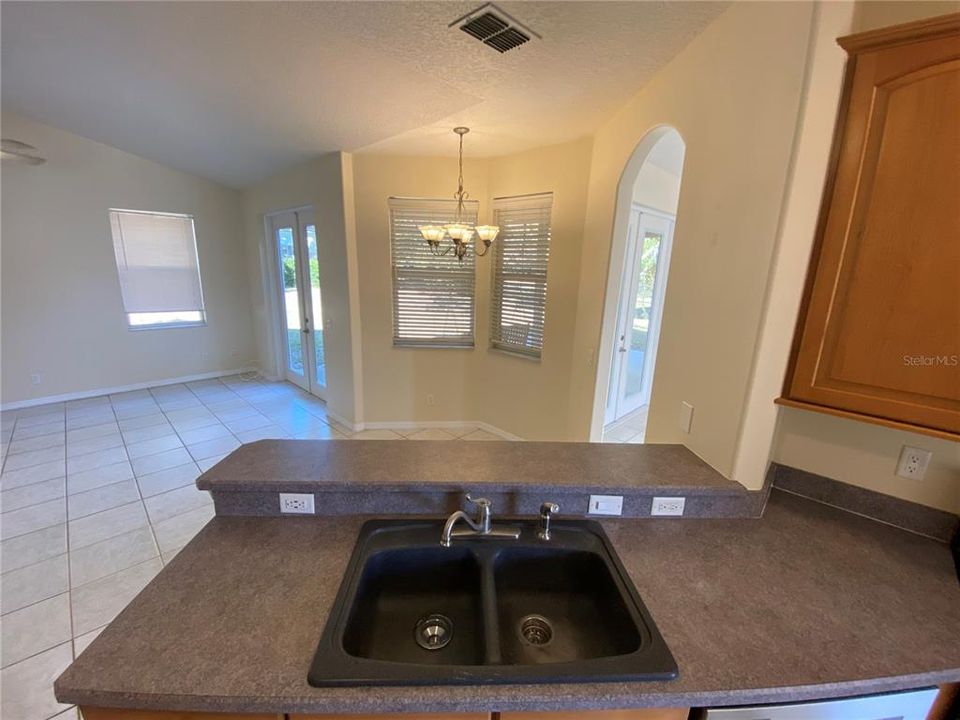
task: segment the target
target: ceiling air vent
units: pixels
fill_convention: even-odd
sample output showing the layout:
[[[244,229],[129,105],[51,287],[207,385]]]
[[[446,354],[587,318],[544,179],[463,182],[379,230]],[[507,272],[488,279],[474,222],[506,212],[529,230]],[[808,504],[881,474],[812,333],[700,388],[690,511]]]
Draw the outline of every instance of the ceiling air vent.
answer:
[[[533,37],[541,38],[538,34],[528,28],[493,4],[488,3],[449,24],[451,28],[457,24],[461,30],[501,53],[506,52],[527,42]]]

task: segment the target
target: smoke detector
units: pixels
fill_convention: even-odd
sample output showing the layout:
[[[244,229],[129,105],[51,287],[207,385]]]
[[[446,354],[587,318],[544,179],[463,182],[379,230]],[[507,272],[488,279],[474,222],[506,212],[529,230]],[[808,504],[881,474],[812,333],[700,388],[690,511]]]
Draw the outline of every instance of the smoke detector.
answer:
[[[523,24],[492,3],[487,3],[450,23],[449,27],[458,26],[462,31],[475,38],[502,54],[527,42],[533,37],[542,39],[540,35]]]

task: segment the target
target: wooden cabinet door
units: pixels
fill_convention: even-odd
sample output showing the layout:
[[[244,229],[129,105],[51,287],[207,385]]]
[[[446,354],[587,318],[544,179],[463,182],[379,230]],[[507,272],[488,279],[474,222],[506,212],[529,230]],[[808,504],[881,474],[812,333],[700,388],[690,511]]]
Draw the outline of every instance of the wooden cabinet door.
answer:
[[[786,393],[786,399],[920,428],[951,437],[960,434],[960,14],[840,40],[852,55],[833,181],[827,191]]]

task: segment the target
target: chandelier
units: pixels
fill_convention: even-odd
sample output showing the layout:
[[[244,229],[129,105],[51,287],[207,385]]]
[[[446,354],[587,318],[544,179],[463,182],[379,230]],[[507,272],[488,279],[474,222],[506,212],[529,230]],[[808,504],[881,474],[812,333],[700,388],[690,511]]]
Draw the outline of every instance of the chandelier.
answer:
[[[418,226],[421,235],[427,243],[432,254],[438,256],[444,256],[453,251],[458,260],[462,263],[463,259],[470,249],[470,244],[474,237],[483,242],[483,250],[478,250],[475,243],[472,252],[481,257],[487,254],[492,243],[499,232],[499,226],[481,225],[477,226],[465,221],[464,201],[469,197],[463,186],[463,136],[470,131],[468,127],[457,127],[452,130],[459,136],[459,170],[458,189],[453,197],[458,201],[453,222],[445,225],[428,225]],[[441,243],[447,236],[452,242],[441,251]]]

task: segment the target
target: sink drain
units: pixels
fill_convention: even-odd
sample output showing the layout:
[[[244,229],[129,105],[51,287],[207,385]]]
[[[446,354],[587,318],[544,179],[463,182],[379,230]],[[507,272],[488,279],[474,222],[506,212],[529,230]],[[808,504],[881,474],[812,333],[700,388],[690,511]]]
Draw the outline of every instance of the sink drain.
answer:
[[[443,614],[431,614],[421,619],[415,626],[414,635],[416,641],[419,646],[427,650],[438,650],[443,648],[451,641],[453,634],[453,622]]]
[[[528,615],[521,619],[519,625],[519,630],[521,638],[526,642],[532,645],[542,646],[550,643],[553,637],[553,630],[549,621],[544,617],[540,615]]]

